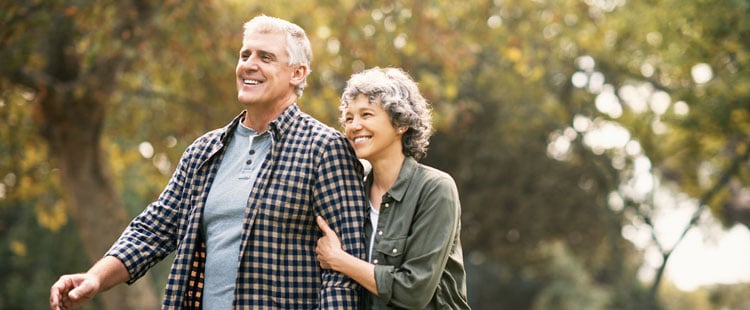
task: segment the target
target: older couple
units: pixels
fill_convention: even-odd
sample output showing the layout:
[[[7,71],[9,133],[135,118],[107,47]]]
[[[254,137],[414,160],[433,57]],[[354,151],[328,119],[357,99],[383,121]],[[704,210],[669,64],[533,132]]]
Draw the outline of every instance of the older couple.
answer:
[[[123,282],[132,283],[171,252],[176,252],[167,283],[162,309],[184,309],[277,308],[284,309],[468,309],[460,236],[460,203],[455,181],[447,174],[417,162],[426,154],[431,132],[430,107],[408,74],[397,68],[374,68],[352,75],[340,100],[344,135],[299,110],[297,102],[306,85],[312,54],[308,37],[298,25],[277,18],[261,15],[247,21],[236,68],[238,99],[244,110],[226,126],[202,135],[187,148],[161,196],[134,219],[107,253],[85,273],[63,275],[50,289],[50,309],[69,309],[87,302],[97,294]],[[372,167],[364,178],[358,158],[369,162]],[[370,293],[361,294],[360,285]]]

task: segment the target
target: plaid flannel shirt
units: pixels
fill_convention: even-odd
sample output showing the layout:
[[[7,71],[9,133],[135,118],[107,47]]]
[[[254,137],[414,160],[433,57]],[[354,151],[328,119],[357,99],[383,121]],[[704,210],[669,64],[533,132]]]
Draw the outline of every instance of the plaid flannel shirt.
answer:
[[[268,126],[274,137],[274,144],[262,166],[247,205],[242,230],[239,263],[234,296],[234,308],[331,309],[353,308],[358,307],[360,288],[357,283],[339,273],[320,269],[314,251],[316,240],[322,235],[315,223],[315,215],[322,215],[338,234],[345,250],[364,260],[365,253],[362,229],[365,221],[367,203],[362,184],[362,169],[351,147],[341,133],[325,125],[304,113],[294,104]],[[205,259],[205,247],[201,233],[201,223],[205,201],[223,155],[224,148],[245,111],[225,127],[206,133],[186,149],[170,181],[160,196],[135,218],[107,253],[121,260],[131,275],[130,284],[143,276],[148,269],[176,249],[176,254],[169,275],[162,307],[166,309],[200,309]]]

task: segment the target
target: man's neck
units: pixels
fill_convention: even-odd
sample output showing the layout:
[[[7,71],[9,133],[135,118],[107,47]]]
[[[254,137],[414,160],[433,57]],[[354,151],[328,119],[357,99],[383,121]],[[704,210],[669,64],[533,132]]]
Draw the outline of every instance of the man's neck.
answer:
[[[259,133],[265,132],[268,128],[269,124],[276,119],[290,106],[296,101],[296,96],[289,99],[291,99],[270,107],[252,106],[246,106],[246,114],[243,123],[245,126],[254,130]]]

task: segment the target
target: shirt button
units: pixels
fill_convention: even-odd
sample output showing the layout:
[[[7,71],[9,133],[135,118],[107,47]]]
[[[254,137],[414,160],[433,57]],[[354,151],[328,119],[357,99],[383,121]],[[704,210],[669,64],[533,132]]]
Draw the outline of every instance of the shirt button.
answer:
[[[374,259],[373,262],[373,264],[378,264],[378,260],[376,259]]]
[[[389,203],[385,203],[384,207],[385,206],[387,209],[389,207]]]
[[[382,235],[383,233],[382,229],[381,231],[378,232],[378,235]]]
[[[395,247],[392,251],[394,254],[397,253],[397,249]]]
[[[252,148],[249,152],[250,155],[254,155],[255,154],[255,150],[252,150]]]
[[[247,160],[246,163],[248,165],[252,164],[252,160]]]

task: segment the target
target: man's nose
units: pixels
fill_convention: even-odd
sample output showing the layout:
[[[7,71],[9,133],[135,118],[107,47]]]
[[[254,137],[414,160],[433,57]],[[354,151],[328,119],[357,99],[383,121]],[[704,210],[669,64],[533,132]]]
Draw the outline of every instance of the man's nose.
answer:
[[[241,68],[245,70],[257,70],[259,61],[256,57],[252,56],[250,57],[249,57],[245,60],[241,62]]]

